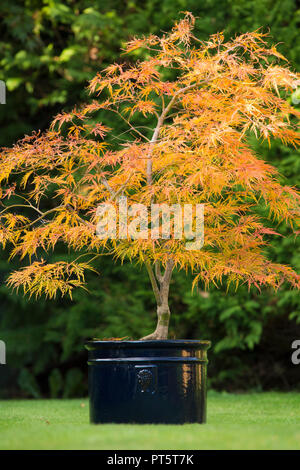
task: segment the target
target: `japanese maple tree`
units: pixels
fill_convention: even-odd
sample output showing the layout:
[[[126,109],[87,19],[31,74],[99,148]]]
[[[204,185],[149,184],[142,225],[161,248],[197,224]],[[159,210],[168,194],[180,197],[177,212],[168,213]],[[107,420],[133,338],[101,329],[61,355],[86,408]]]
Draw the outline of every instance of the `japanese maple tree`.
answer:
[[[93,269],[93,260],[106,253],[146,265],[157,304],[157,325],[155,331],[144,339],[167,339],[170,313],[168,302],[169,289],[173,268],[191,270],[194,276],[194,284],[244,283],[258,287],[271,286],[277,290],[285,280],[294,288],[300,288],[300,277],[290,266],[277,264],[268,259],[266,248],[269,238],[276,235],[270,224],[285,222],[296,235],[300,211],[300,196],[296,189],[282,184],[282,179],[275,168],[255,154],[249,143],[250,133],[262,140],[280,139],[284,144],[296,146],[300,140],[294,123],[299,115],[286,99],[299,82],[297,75],[286,65],[287,61],[275,48],[267,45],[265,34],[260,30],[240,35],[226,42],[222,33],[213,35],[206,41],[199,40],[193,33],[195,19],[189,12],[170,32],[159,37],[154,35],[131,40],[126,47],[127,54],[142,47],[144,60],[133,62],[123,62],[125,56],[92,79],[88,87],[95,100],[55,117],[48,131],[27,136],[12,148],[2,149],[0,174],[2,207],[0,238],[3,246],[10,245],[12,257],[28,258],[28,265],[9,275],[8,284],[31,295],[53,297],[58,293],[72,295],[72,288],[85,286],[85,269]],[[129,202],[149,207],[153,204],[204,204],[205,243],[200,250],[187,250],[185,238],[144,238],[132,239],[129,233],[122,239],[99,238],[96,233],[97,207],[104,201],[116,205],[122,194]],[[46,262],[47,257],[59,242],[79,253],[75,261]],[[116,130],[106,127],[105,117],[110,112],[115,116]]]

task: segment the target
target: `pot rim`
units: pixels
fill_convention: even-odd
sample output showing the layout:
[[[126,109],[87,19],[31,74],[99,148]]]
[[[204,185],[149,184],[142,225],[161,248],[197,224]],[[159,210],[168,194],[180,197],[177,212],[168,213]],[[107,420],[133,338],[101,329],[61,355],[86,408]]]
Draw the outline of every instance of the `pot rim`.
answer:
[[[131,340],[133,341],[125,340],[126,341],[118,340],[89,340],[85,342],[85,349],[95,349],[109,347],[124,348],[128,348],[132,347],[134,348],[139,347],[143,348],[152,347],[162,348],[163,347],[171,348],[182,347],[186,347],[205,350],[210,348],[211,342],[207,340],[197,340],[180,339],[176,340]]]

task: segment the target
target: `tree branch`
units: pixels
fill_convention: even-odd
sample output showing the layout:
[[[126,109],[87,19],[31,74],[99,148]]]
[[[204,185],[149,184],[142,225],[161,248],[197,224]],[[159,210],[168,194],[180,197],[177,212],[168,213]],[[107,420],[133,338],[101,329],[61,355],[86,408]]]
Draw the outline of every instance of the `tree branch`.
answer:
[[[157,303],[157,305],[161,305],[162,303],[161,295],[160,294],[160,290],[157,284],[151,265],[149,261],[146,261],[145,263],[150,279],[154,293]]]
[[[174,263],[173,259],[169,259],[171,260],[168,260],[164,274],[162,279],[160,291],[161,299],[163,300],[168,298],[170,281],[171,280],[172,272],[174,267]]]
[[[169,111],[172,107],[178,96],[182,93],[188,90],[208,81],[210,80],[205,80],[201,82],[193,84],[194,85],[189,85],[177,91],[173,96],[168,104],[163,110],[158,120],[151,139],[148,153],[147,158],[147,184],[150,185],[152,184],[152,154],[154,145],[157,141],[160,130],[167,115]]]
[[[101,181],[102,183],[110,193],[113,197],[115,197],[115,193],[116,194],[110,186],[106,178],[104,177],[102,177]]]
[[[161,268],[160,263],[161,262],[157,261],[155,263],[155,273],[156,277],[160,283],[162,282],[163,278],[161,271]]]

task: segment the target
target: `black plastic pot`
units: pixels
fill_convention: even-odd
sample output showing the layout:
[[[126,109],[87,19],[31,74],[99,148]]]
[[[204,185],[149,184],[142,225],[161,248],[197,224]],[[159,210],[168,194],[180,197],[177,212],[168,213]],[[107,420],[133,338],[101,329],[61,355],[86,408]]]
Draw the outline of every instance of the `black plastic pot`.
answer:
[[[85,345],[88,351],[90,412],[90,419],[92,423],[106,423],[110,422],[119,423],[204,423],[206,419],[206,382],[207,350],[210,346],[210,341],[178,340],[160,340],[158,341],[88,341]]]

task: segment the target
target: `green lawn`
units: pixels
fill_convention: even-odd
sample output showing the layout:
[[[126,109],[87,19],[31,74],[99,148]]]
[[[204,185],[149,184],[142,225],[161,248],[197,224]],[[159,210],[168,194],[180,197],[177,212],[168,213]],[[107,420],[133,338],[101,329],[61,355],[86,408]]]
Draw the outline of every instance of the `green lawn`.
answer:
[[[88,400],[9,400],[0,402],[0,449],[139,449],[256,449],[300,449],[300,393],[262,393],[238,395],[210,392],[208,396],[208,423],[204,425],[195,424],[177,425],[90,425],[88,419]]]

